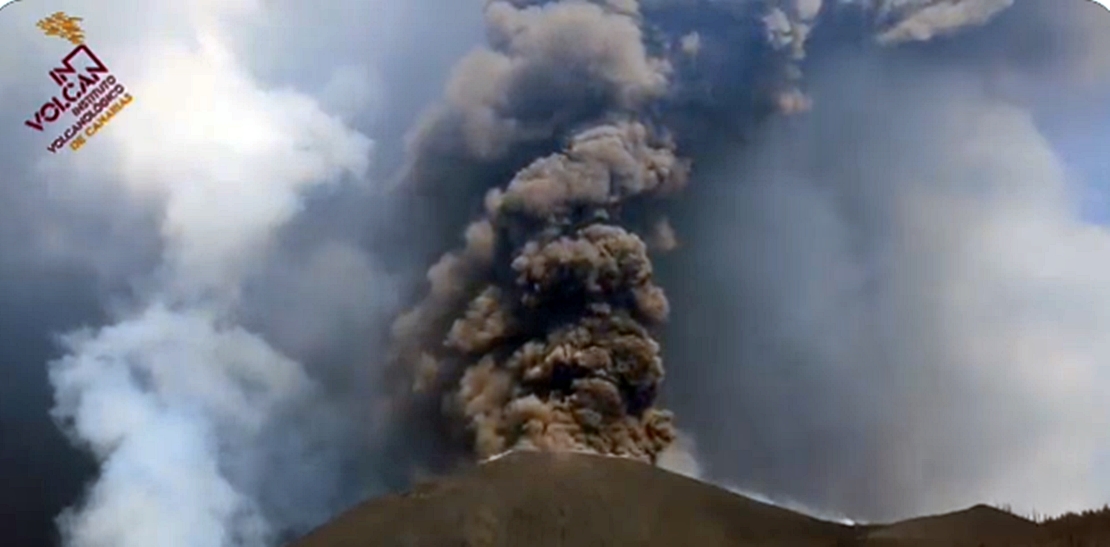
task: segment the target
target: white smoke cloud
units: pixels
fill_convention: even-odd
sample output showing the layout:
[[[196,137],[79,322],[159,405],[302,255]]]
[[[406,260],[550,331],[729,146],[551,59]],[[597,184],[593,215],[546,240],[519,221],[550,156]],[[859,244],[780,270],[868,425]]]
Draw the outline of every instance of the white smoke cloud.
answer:
[[[372,106],[376,82],[370,69],[338,71],[321,100],[289,86],[269,85],[253,75],[241,50],[241,30],[270,13],[260,2],[193,2],[162,5],[70,6],[64,9],[85,18],[89,42],[136,99],[78,153],[43,154],[39,169],[54,180],[56,192],[77,204],[95,192],[118,195],[121,201],[142,204],[152,212],[161,246],[161,263],[151,276],[136,277],[138,297],[118,313],[116,323],[63,336],[66,355],[49,366],[57,403],[53,413],[77,443],[90,449],[100,463],[100,473],[85,499],[59,521],[68,547],[210,547],[271,545],[287,533],[317,524],[342,506],[341,450],[350,446],[348,418],[335,411],[307,369],[240,324],[244,284],[264,266],[281,230],[304,209],[306,194],[363,180],[370,166],[371,140],[343,121]],[[364,259],[347,258],[354,279],[337,280],[346,286],[383,280]]]
[[[162,235],[167,244],[166,262],[175,282],[192,284],[201,289],[237,286],[250,264],[258,260],[273,232],[299,212],[301,195],[312,188],[335,182],[344,174],[360,176],[367,171],[370,141],[323,111],[314,99],[290,90],[263,90],[235,65],[230,53],[215,36],[201,37],[198,50],[190,51],[177,44],[167,44],[155,52],[132,92],[139,100],[114,122],[109,136],[115,146],[108,169],[118,172],[120,181],[134,192],[155,192],[165,201]]]
[[[273,532],[252,492],[237,482],[243,478],[229,473],[242,457],[255,466],[266,463],[267,451],[293,448],[265,444],[263,435],[282,411],[313,396],[313,385],[299,364],[274,351],[261,338],[232,325],[222,325],[217,313],[197,308],[174,311],[158,304],[139,314],[99,331],[70,335],[65,342],[70,355],[51,365],[51,380],[57,389],[56,416],[72,424],[72,431],[81,442],[89,445],[103,465],[85,507],[63,519],[69,545],[97,547],[267,545]]]

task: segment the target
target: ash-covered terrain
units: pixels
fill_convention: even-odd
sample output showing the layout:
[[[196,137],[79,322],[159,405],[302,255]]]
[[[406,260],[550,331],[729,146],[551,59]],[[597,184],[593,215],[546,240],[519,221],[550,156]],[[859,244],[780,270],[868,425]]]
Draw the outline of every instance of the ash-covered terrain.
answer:
[[[737,495],[714,486],[627,459],[570,453],[516,452],[449,478],[425,483],[411,491],[366,502],[289,546],[294,547],[444,546],[493,547],[591,547],[614,546],[666,547],[681,545],[708,547],[1021,547],[1080,545],[1099,545],[1100,536],[1067,535],[993,507],[981,505],[948,514],[881,525],[850,525],[824,521]]]

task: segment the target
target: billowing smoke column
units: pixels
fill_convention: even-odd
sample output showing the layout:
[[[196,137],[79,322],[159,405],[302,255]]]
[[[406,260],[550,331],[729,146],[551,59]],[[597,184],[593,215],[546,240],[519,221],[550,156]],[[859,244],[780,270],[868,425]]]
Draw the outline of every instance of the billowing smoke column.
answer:
[[[652,268],[644,239],[620,226],[620,210],[639,199],[664,196],[681,189],[687,179],[687,164],[676,158],[668,142],[654,137],[646,126],[633,122],[619,122],[588,129],[574,136],[564,152],[539,159],[518,173],[505,190],[491,189],[486,198],[486,217],[468,227],[466,249],[443,258],[431,271],[432,293],[421,306],[398,321],[395,331],[410,352],[403,356],[418,368],[416,389],[446,394],[447,408],[472,435],[473,447],[479,457],[488,457],[512,448],[529,447],[547,450],[582,450],[653,460],[675,439],[670,414],[653,406],[664,374],[658,346],[649,330],[665,320],[669,306],[661,289],[653,283]],[[429,324],[450,325],[440,344],[422,344],[424,336],[441,337],[442,329],[421,333],[420,326]],[[458,303],[473,291],[478,292],[464,308]]]
[[[668,315],[668,302],[654,280],[648,246],[632,225],[645,224],[652,232],[639,229],[663,251],[675,245],[675,234],[652,202],[684,188],[690,164],[680,158],[659,122],[683,118],[667,109],[683,100],[702,101],[748,128],[773,111],[793,115],[812,106],[802,89],[801,62],[805,59],[807,39],[823,13],[841,10],[864,15],[879,44],[927,39],[982,22],[1008,5],[1010,0],[850,2],[790,1],[786,2],[630,0],[540,2],[495,0],[485,6],[491,48],[474,51],[456,66],[443,105],[428,114],[413,135],[405,181],[428,198],[434,212],[426,216],[448,235],[476,208],[484,211],[465,228],[465,248],[443,255],[428,272],[429,294],[394,325],[393,371],[397,376],[395,408],[406,442],[464,459],[485,458],[508,449],[583,450],[655,462],[677,437],[670,413],[655,406],[664,372],[654,331]],[[724,36],[742,34],[753,20],[766,40],[739,39],[765,71],[739,84],[753,89],[754,109],[739,110],[736,105],[692,93],[691,79],[718,77],[698,72],[704,37],[697,27],[674,34],[664,21],[678,13],[725,21]],[[435,439],[412,440],[432,422]]]
[[[449,85],[447,106],[430,114],[416,132],[408,181],[431,195],[433,209],[461,199],[485,210],[482,218],[468,226],[465,249],[444,255],[429,272],[430,294],[394,324],[394,369],[399,381],[395,412],[401,413],[406,443],[430,421],[442,429],[439,448],[471,460],[521,446],[553,450],[588,450],[654,460],[673,438],[669,414],[652,407],[664,372],[651,329],[664,320],[668,307],[661,290],[654,285],[645,242],[620,224],[620,210],[638,201],[675,192],[685,183],[687,169],[665,136],[634,120],[636,111],[665,93],[669,63],[647,54],[635,2],[603,3],[568,2],[528,7],[506,2],[490,2],[485,12],[494,49],[476,51],[460,62]],[[563,151],[533,161],[535,151],[555,152],[560,140],[577,132]]]
[[[63,335],[64,356],[49,364],[49,378],[55,390],[54,417],[75,442],[96,457],[101,469],[83,501],[60,516],[61,535],[67,547],[266,547],[317,524],[337,509],[340,479],[344,438],[352,437],[310,371],[243,323],[244,293],[250,279],[261,269],[280,231],[301,210],[303,194],[366,172],[371,141],[321,110],[314,101],[293,92],[268,92],[240,71],[213,36],[198,53],[166,55],[143,80],[149,107],[133,111],[137,126],[122,120],[111,136],[127,169],[107,172],[124,184],[107,191],[157,196],[163,249],[159,269],[143,283],[132,305],[119,307],[114,324]],[[175,107],[182,78],[201,83],[208,93],[193,93],[190,110]],[[213,113],[236,111],[231,122]]]

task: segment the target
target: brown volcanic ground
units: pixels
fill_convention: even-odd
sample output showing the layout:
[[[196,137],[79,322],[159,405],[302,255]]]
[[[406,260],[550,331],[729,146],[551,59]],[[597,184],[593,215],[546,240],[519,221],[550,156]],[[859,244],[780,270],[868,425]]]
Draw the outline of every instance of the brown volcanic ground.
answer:
[[[366,502],[291,545],[295,547],[542,547],[551,546],[598,547],[608,546],[669,547],[827,546],[832,547],[972,547],[1074,545],[1110,545],[1096,541],[1063,543],[1046,527],[991,507],[977,506],[964,511],[879,526],[849,526],[823,521],[736,495],[720,488],[631,460],[576,454],[517,452],[458,475],[425,484],[406,494],[388,496]]]

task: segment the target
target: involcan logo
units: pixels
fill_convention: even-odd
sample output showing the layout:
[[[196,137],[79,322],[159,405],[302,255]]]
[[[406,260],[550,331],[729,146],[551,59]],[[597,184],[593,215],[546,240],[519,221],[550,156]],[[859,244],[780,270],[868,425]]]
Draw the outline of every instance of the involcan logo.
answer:
[[[36,25],[48,36],[59,37],[75,45],[74,49],[61,59],[60,66],[50,69],[48,74],[59,90],[24,122],[27,127],[39,132],[47,132],[57,121],[68,119],[67,113],[72,115],[73,121],[56,137],[48,148],[52,154],[67,146],[74,151],[78,150],[101,131],[117,115],[133,101],[125,86],[117,80],[107,67],[85,42],[85,34],[79,23],[83,18],[69,16],[63,12],[58,12],[39,21]]]

